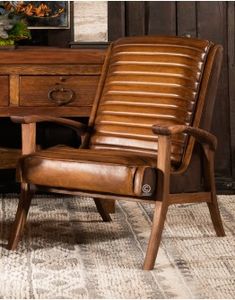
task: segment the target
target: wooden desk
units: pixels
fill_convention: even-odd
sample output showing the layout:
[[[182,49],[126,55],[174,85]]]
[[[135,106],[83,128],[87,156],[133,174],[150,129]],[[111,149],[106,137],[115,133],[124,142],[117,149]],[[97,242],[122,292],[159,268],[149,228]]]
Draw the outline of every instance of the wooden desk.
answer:
[[[103,63],[104,61],[106,50],[86,49],[74,49],[43,47],[20,47],[15,50],[0,50],[0,117],[6,117],[12,115],[39,114],[70,117],[89,116],[93,102]],[[14,168],[17,160],[21,154],[21,150],[4,149],[0,147],[0,169]]]

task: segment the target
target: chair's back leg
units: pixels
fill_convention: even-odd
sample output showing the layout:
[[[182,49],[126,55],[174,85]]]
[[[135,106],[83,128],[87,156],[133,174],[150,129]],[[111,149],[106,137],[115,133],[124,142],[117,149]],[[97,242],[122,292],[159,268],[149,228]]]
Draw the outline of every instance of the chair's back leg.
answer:
[[[210,213],[213,225],[217,236],[225,236],[225,233],[219,209],[218,204],[216,193],[215,179],[214,174],[214,152],[209,149],[209,148],[204,146],[205,159],[204,163],[205,183],[207,189],[210,190],[211,194],[211,202],[207,203]]]
[[[225,236],[225,232],[223,226],[220,214],[218,204],[216,197],[216,195],[214,196],[212,196],[212,201],[211,203],[207,203],[210,213],[214,228],[217,235],[217,236],[221,237]]]
[[[108,202],[107,199],[100,199],[100,200],[102,203],[104,207],[109,214],[111,214],[115,213],[116,203],[116,201],[114,200],[108,199]]]
[[[15,219],[9,240],[8,245],[8,249],[11,250],[15,250],[22,235],[25,225],[31,201],[33,194],[33,193],[30,189],[30,185],[26,183],[22,183],[21,186],[21,193]]]
[[[113,220],[111,218],[104,203],[104,200],[96,198],[97,199],[94,199],[95,204],[98,211],[104,222],[109,222]]]

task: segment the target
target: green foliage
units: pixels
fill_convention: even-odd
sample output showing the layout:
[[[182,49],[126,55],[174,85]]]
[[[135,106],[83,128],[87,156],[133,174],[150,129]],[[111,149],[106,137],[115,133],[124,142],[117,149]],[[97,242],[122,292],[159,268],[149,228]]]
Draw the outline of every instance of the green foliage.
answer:
[[[31,39],[31,35],[26,23],[25,20],[18,16],[11,16],[8,14],[0,14],[0,46],[5,46],[14,45],[14,42],[19,40],[26,39]]]
[[[1,39],[0,37],[0,47],[3,46],[10,46],[14,45],[14,43],[15,41],[11,39],[7,38],[9,39]]]
[[[27,39],[31,39],[31,35],[26,23],[24,20],[20,20],[16,22],[13,27],[8,33],[9,35],[9,39],[15,40]]]

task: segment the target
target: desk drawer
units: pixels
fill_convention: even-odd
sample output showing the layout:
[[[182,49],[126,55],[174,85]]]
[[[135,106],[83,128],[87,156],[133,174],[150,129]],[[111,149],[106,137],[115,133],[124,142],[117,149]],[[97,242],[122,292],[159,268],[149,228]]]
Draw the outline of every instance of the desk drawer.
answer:
[[[50,107],[57,106],[91,106],[94,100],[94,98],[99,79],[99,76],[81,76],[77,75],[71,76],[21,76],[20,81],[20,106],[34,106],[39,107],[46,106]]]
[[[9,102],[9,80],[8,76],[0,76],[0,106],[8,106]]]

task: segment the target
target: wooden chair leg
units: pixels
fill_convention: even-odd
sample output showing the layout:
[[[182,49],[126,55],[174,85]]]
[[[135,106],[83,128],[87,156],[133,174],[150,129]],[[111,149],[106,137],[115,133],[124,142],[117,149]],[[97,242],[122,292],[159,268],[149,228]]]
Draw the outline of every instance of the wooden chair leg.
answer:
[[[211,202],[209,203],[207,203],[211,217],[214,228],[215,231],[218,237],[222,237],[225,236],[225,233],[222,221],[221,216],[219,209],[216,193],[215,182],[214,175],[212,174],[210,174],[211,190]]]
[[[10,236],[8,244],[8,249],[11,250],[15,250],[22,235],[25,225],[31,201],[33,194],[30,190],[30,186],[26,183],[22,183],[21,186],[21,193],[19,202],[15,219],[13,226],[13,228],[10,234]]]
[[[168,208],[168,206],[165,202],[157,201],[155,205],[155,209],[153,218],[153,222],[149,241],[147,250],[143,267],[144,270],[152,270],[154,267],[155,262],[160,244],[165,220]]]
[[[224,230],[222,221],[218,205],[216,197],[214,198],[212,203],[207,203],[210,213],[213,225],[216,233],[218,237],[221,237],[225,236],[225,232]]]
[[[103,205],[108,213],[110,214],[111,213],[115,213],[115,200],[109,200],[107,201],[103,200],[105,201],[100,200],[103,202]]]
[[[98,211],[102,218],[104,222],[108,222],[112,221],[111,217],[110,217],[109,213],[106,208],[104,204],[104,201],[100,199],[96,199],[98,198],[94,199],[94,201],[96,205]]]
[[[205,157],[206,155],[205,170],[205,182],[208,189],[210,189],[211,193],[211,202],[207,203],[210,213],[213,225],[217,236],[221,237],[225,236],[225,233],[220,213],[216,194],[216,189],[214,173],[214,152],[211,151],[204,147]]]
[[[151,232],[146,254],[143,266],[143,270],[152,270],[154,266],[160,244],[163,229],[169,204],[168,203],[169,190],[170,170],[170,161],[171,141],[170,136],[164,136],[158,135],[158,153],[157,166],[158,172],[157,191],[155,207]]]

